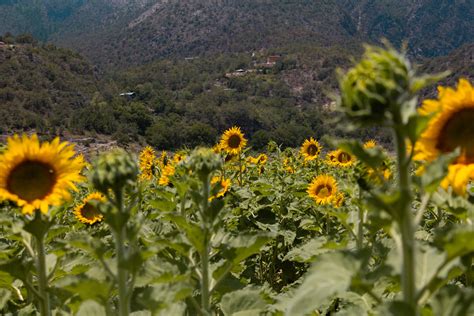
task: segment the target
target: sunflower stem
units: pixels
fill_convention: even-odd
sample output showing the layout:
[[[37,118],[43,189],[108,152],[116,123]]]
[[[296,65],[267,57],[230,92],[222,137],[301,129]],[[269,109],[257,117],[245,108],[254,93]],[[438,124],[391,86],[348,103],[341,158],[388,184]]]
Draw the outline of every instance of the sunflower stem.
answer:
[[[361,204],[358,207],[358,214],[359,220],[358,224],[357,239],[356,241],[357,245],[357,249],[360,250],[363,248],[364,231],[363,230],[365,213],[363,208]],[[362,191],[363,190],[359,189],[359,201],[362,201]]]
[[[239,152],[239,184],[241,187],[243,183],[242,176],[242,154],[243,153]]]
[[[35,236],[37,247],[37,262],[38,284],[38,290],[40,297],[39,299],[40,303],[40,312],[41,316],[51,316],[49,294],[47,288],[48,288],[48,284],[46,268],[46,260],[44,240],[44,234],[33,235]]]
[[[209,280],[209,257],[210,245],[209,234],[208,211],[208,202],[210,193],[210,186],[209,175],[203,182],[203,190],[202,213],[202,223],[204,239],[204,244],[202,253],[200,254],[201,260],[201,308],[204,315],[211,315],[210,301]]]
[[[128,275],[126,268],[125,257],[125,245],[126,227],[126,223],[119,222],[117,231],[115,231],[116,252],[117,258],[117,277],[118,287],[119,309],[119,316],[128,316],[130,312],[127,287]],[[118,208],[119,214],[123,214],[124,209],[122,191],[120,190],[116,190],[116,201],[117,203],[116,207]]]
[[[414,229],[413,216],[411,210],[412,195],[410,189],[411,183],[409,173],[409,168],[410,162],[406,152],[405,136],[402,123],[395,127],[395,138],[397,149],[398,182],[400,195],[400,206],[399,213],[397,217],[398,224],[400,228],[402,243],[402,276],[401,280],[403,292],[403,297],[406,304],[409,305],[413,315],[418,315],[418,311],[416,299],[415,274],[415,248]]]
[[[119,299],[119,316],[129,316],[129,308],[127,290],[127,278],[128,280],[127,272],[124,267],[125,254],[124,247],[124,243],[125,227],[116,233],[116,241],[117,263],[117,270],[118,275],[117,279],[118,283]]]

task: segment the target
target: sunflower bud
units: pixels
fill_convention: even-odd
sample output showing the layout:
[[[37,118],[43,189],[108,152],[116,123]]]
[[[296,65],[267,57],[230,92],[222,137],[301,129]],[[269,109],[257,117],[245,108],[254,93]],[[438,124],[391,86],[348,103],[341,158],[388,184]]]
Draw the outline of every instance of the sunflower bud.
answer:
[[[192,170],[197,173],[200,179],[206,179],[214,171],[220,168],[222,164],[222,160],[221,160],[219,155],[215,154],[211,149],[203,148],[195,149],[191,154],[187,163],[188,167]]]
[[[94,167],[94,171],[91,176],[91,181],[96,189],[100,192],[106,194],[111,190],[114,192],[119,192],[126,185],[136,180],[138,173],[138,167],[135,161],[131,155],[122,150],[118,150],[108,153],[102,154],[95,163]]]
[[[380,124],[393,117],[393,113],[400,110],[400,105],[407,101],[409,96],[411,75],[412,73],[410,64],[404,55],[391,48],[386,49],[369,46],[366,49],[361,61],[344,75],[340,73],[339,84],[341,95],[339,101],[339,105],[349,117],[361,120],[366,123],[375,123]]]

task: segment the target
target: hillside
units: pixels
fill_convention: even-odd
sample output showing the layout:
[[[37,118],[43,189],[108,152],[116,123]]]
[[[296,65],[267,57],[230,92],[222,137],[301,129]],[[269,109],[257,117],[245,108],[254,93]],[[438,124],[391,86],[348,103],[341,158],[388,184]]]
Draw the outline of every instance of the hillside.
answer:
[[[43,40],[50,40],[60,45],[78,50],[94,62],[104,66],[122,66],[139,65],[164,57],[188,57],[228,52],[243,52],[302,44],[328,46],[365,41],[377,41],[384,36],[397,45],[403,40],[408,40],[412,56],[429,57],[445,55],[454,49],[474,40],[474,0],[399,0],[324,0],[309,1],[301,0],[288,1],[276,0],[138,0],[129,1],[117,0],[69,1],[47,0],[43,1],[17,0],[0,0],[0,33],[10,31],[14,33],[29,32]]]
[[[344,26],[345,15],[335,0],[322,2],[282,1],[275,2],[247,0],[233,1],[212,1],[193,0],[189,1],[166,1],[146,11],[138,18],[133,20],[125,27],[104,37],[91,36],[85,33],[78,41],[68,36],[66,39],[59,39],[60,43],[82,51],[93,60],[103,64],[135,65],[151,61],[159,57],[178,56],[182,57],[227,52],[241,52],[281,46],[288,44],[317,43],[324,45],[340,43],[352,40],[350,25]]]
[[[115,73],[109,80],[117,84],[116,95],[121,91],[132,91],[136,94],[128,103],[132,106],[143,106],[149,109],[153,115],[146,129],[138,129],[148,142],[159,148],[169,148],[185,146],[194,146],[204,143],[213,144],[223,130],[233,125],[241,126],[254,147],[263,147],[272,139],[287,147],[303,141],[306,135],[335,134],[339,132],[325,118],[333,115],[329,106],[330,100],[327,94],[335,88],[335,67],[350,64],[350,52],[341,47],[337,48],[320,48],[307,46],[293,51],[286,51],[271,68],[265,65],[268,57],[282,51],[267,51],[252,55],[248,53],[234,54],[220,54],[207,58],[203,58],[157,61],[150,64]],[[112,105],[117,98],[108,100]]]
[[[448,55],[430,59],[426,59],[422,67],[422,71],[433,73],[450,70],[451,74],[446,79],[442,81],[442,84],[454,85],[459,77],[464,77],[470,80],[471,82],[474,81],[474,43],[464,45],[453,51]]]
[[[70,128],[70,119],[71,113],[83,107],[89,103],[94,93],[98,91],[97,83],[92,66],[76,53],[50,45],[39,45],[27,37],[4,37],[3,40],[10,44],[0,46],[0,115],[2,119],[0,123],[0,130],[5,131],[31,129],[42,131]]]
[[[382,37],[388,38],[393,43],[398,44],[405,40],[409,43],[411,55],[429,57],[446,55],[452,50],[463,45],[474,41],[474,0],[405,0],[400,1],[386,0],[345,0],[345,7],[350,12],[352,20],[357,26],[357,30],[362,35],[374,41]]]
[[[263,147],[270,139],[289,147],[299,143],[308,135],[344,135],[335,125],[331,96],[337,89],[335,69],[349,67],[352,57],[360,52],[360,46],[349,47],[339,46],[323,47],[307,45],[295,46],[284,49],[262,50],[256,53],[218,54],[207,57],[165,59],[144,65],[102,74],[98,78],[92,66],[76,53],[50,45],[39,45],[29,36],[11,37],[0,37],[9,44],[0,49],[0,112],[3,118],[0,128],[3,132],[34,129],[38,131],[53,134],[64,132],[80,135],[108,135],[122,143],[149,143],[159,148],[168,149],[214,143],[222,131],[233,125],[241,126],[255,148]],[[419,66],[420,71],[434,73],[452,69],[453,75],[444,81],[452,85],[458,76],[473,77],[472,43],[453,51],[450,55],[426,60]],[[366,131],[358,131],[358,137],[374,137]],[[435,93],[434,87],[425,94],[432,97]]]

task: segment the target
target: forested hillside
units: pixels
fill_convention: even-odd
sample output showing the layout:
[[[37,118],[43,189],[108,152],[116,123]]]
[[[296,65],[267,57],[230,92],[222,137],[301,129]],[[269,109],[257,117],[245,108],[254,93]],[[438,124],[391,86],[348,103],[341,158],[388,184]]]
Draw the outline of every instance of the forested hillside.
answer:
[[[0,40],[8,43],[0,46],[0,115],[2,119],[0,123],[0,130],[5,131],[33,129],[52,132],[71,127],[71,114],[88,104],[93,96],[98,90],[93,68],[83,57],[71,51],[50,45],[42,45],[35,42],[30,36],[20,36],[16,38],[9,36],[2,36]]]
[[[241,52],[301,44],[325,46],[367,41],[376,42],[383,36],[398,45],[404,40],[408,41],[411,54],[415,56],[435,56],[446,55],[452,50],[474,40],[474,2],[470,0],[403,0],[399,1],[385,0],[317,0],[313,1],[251,0],[140,0],[126,1],[120,0],[66,1],[48,0],[42,1],[0,0],[0,33],[9,31],[17,34],[27,32],[42,40],[50,40],[81,52],[93,62],[107,67],[138,65],[164,57],[188,57],[228,52]]]
[[[331,97],[337,90],[335,70],[351,66],[351,58],[359,56],[364,42],[374,42],[385,36],[398,48],[407,39],[409,53],[425,72],[440,72],[450,69],[454,73],[443,82],[454,85],[454,77],[473,77],[473,1],[371,1],[337,0],[323,1],[218,0],[160,1],[144,0],[44,1],[0,0],[0,31],[33,33],[37,39],[54,41],[57,45],[70,47],[81,54],[33,39],[30,35],[13,36],[9,32],[0,38],[5,44],[0,50],[0,108],[3,118],[0,126],[4,132],[33,129],[53,134],[65,131],[76,134],[107,134],[123,143],[144,142],[167,149],[213,143],[221,132],[233,124],[241,126],[255,148],[262,147],[270,140],[289,146],[299,143],[308,135],[341,134],[340,129],[334,126],[334,104]],[[425,92],[425,96],[434,96],[435,88]]]

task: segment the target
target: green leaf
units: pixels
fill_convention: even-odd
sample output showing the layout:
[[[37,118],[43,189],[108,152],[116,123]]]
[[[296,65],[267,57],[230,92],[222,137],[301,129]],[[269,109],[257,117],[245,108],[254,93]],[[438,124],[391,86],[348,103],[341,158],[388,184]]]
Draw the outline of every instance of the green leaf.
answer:
[[[152,316],[152,313],[149,311],[137,311],[130,313],[130,316]]]
[[[156,213],[162,212],[166,213],[167,212],[171,212],[175,210],[176,208],[176,202],[174,201],[170,198],[166,197],[167,198],[156,199],[149,201],[148,204],[153,208],[159,212]]]
[[[360,263],[356,258],[348,254],[339,252],[337,253],[331,253],[322,255],[305,276],[301,285],[296,289],[291,298],[283,301],[278,304],[283,307],[286,315],[296,316],[299,315],[305,315],[319,308],[331,298],[340,293],[346,292],[350,286],[353,275],[355,275],[359,269]]]
[[[416,93],[422,89],[429,86],[436,84],[439,81],[445,78],[450,75],[451,71],[446,71],[441,73],[430,75],[424,75],[417,77],[412,81],[410,86],[410,90],[412,93]]]
[[[247,288],[240,290],[229,293],[223,296],[221,302],[221,309],[225,316],[245,316],[258,315],[262,313],[266,306],[266,302],[261,298],[260,294],[260,290],[256,288]]]
[[[98,303],[92,300],[86,300],[81,304],[77,313],[76,312],[76,316],[101,316],[106,315],[106,311],[104,307]]]
[[[419,290],[425,286],[429,286],[431,292],[435,291],[440,285],[447,283],[453,278],[458,276],[460,274],[453,271],[455,273],[450,273],[452,269],[456,268],[456,265],[459,265],[459,262],[448,258],[446,258],[446,254],[432,247],[424,246],[421,251],[417,252],[417,256],[415,269],[417,285],[417,290]]]
[[[186,218],[178,215],[170,214],[165,214],[164,218],[172,222],[178,226],[185,234],[187,239],[192,246],[194,246],[197,251],[201,253],[204,251],[204,236],[200,227],[193,223],[188,221]]]
[[[261,247],[263,246],[272,239],[272,235],[268,234],[256,234],[254,235],[240,235],[236,237],[231,239],[224,244],[223,249],[222,255],[229,260],[231,260],[233,264],[238,264],[250,256],[254,254],[259,252]]]
[[[444,248],[446,252],[447,258],[450,259],[457,257],[466,255],[474,252],[474,230],[467,228],[462,227],[453,231],[448,234]]]
[[[11,292],[9,290],[0,288],[0,311],[5,307],[7,303],[11,296]]]
[[[452,285],[448,285],[440,290],[434,298],[432,299],[431,304],[434,315],[439,316],[465,316],[474,315],[474,290],[471,288],[461,288],[457,286]]]
[[[386,158],[384,154],[381,149],[377,148],[365,149],[359,141],[355,140],[350,140],[348,141],[341,141],[337,143],[340,148],[349,152],[356,156],[359,160],[366,164],[366,165],[375,169],[382,165],[383,162]]]
[[[30,233],[37,238],[43,238],[49,229],[51,227],[52,223],[46,220],[41,214],[37,213],[33,219],[33,220],[27,222],[24,226],[24,230]]]
[[[288,252],[284,258],[286,260],[305,263],[306,262],[310,262],[317,256],[321,254],[330,251],[323,246],[327,243],[327,239],[324,237],[319,237],[310,240],[310,241],[298,247],[293,248]]]
[[[406,128],[406,131],[411,142],[413,145],[417,141],[428,125],[429,122],[431,118],[431,116],[423,116],[416,114],[409,118]]]
[[[408,315],[412,315],[416,314],[414,312],[409,305],[401,301],[391,301],[393,302],[388,302],[379,306],[376,311],[375,315],[394,316]]]
[[[87,300],[106,301],[109,296],[109,285],[106,283],[98,280],[92,279],[84,279],[86,280],[75,281],[68,285],[63,286],[63,290],[64,289],[76,295],[80,296],[82,300]],[[67,283],[67,280],[63,281]]]
[[[216,279],[220,279],[227,273],[233,269],[233,268],[252,255],[259,252],[262,247],[273,238],[273,234],[265,234],[248,235],[242,235],[226,240],[222,244],[221,255],[228,260],[221,266],[214,271],[213,276]]]
[[[423,173],[421,177],[421,184],[426,192],[434,192],[438,189],[439,185],[446,175],[448,171],[448,166],[459,154],[460,152],[459,149],[453,152],[439,157],[433,162],[428,165]]]

